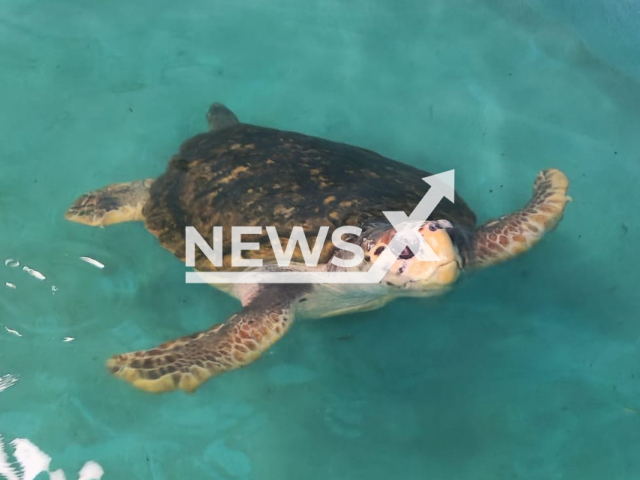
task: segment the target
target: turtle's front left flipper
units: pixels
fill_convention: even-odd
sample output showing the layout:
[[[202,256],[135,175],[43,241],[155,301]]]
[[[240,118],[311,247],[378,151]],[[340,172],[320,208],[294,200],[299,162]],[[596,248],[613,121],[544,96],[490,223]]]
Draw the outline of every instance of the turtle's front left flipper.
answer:
[[[545,233],[555,228],[561,219],[566,205],[571,199],[567,194],[569,182],[565,174],[558,169],[549,169],[539,173],[535,181],[533,197],[524,208],[516,212],[485,224],[478,229],[471,240],[471,244],[466,256],[468,267],[475,268],[487,266],[508,260],[528,250],[541,240]]]
[[[309,289],[307,285],[278,285],[263,285],[260,293],[238,313],[230,317],[227,321],[208,330],[167,342],[151,350],[133,352],[114,356],[107,361],[107,367],[115,375],[130,382],[136,387],[149,392],[158,393],[180,389],[192,393],[204,382],[212,376],[247,365],[255,360],[286,333],[293,323],[295,306]]]

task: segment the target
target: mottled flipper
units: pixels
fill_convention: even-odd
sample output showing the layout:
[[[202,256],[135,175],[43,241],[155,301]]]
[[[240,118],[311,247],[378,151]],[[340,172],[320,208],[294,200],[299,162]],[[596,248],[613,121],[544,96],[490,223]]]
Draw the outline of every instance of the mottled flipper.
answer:
[[[158,393],[180,389],[191,393],[212,376],[247,365],[255,360],[286,333],[293,322],[295,305],[309,288],[305,285],[283,285],[264,285],[260,293],[238,313],[230,317],[227,321],[208,330],[167,342],[151,350],[134,352],[114,356],[107,361],[107,368],[115,375],[131,383],[137,388],[154,393]]]
[[[220,131],[234,126],[240,124],[236,116],[232,111],[222,104],[218,103],[214,103],[210,108],[207,114],[207,119],[211,131]]]
[[[78,198],[66,212],[65,219],[91,226],[105,226],[117,223],[144,220],[142,209],[149,198],[149,190],[153,182],[152,179],[115,184],[85,194]]]
[[[566,204],[571,200],[567,194],[569,182],[565,174],[558,169],[549,169],[539,173],[534,184],[534,193],[532,198],[525,208],[514,213],[489,222],[479,228],[473,238],[469,261],[469,266],[473,268],[487,266],[508,260],[528,250],[541,240],[545,233],[553,229],[562,218]]]

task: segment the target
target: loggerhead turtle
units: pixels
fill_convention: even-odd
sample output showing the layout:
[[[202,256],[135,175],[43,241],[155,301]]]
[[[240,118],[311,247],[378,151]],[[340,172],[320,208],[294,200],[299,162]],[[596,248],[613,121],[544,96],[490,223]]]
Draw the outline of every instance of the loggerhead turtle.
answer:
[[[310,246],[314,245],[320,226],[329,226],[329,233],[343,225],[361,226],[362,235],[347,240],[361,246],[366,254],[363,264],[350,270],[365,271],[377,260],[397,232],[381,212],[389,210],[411,212],[428,190],[422,179],[430,173],[395,161],[368,150],[302,134],[240,123],[235,115],[222,104],[213,104],[207,114],[209,130],[186,141],[159,178],[110,185],[81,196],[66,212],[66,219],[95,227],[140,220],[164,247],[185,261],[185,227],[192,226],[204,237],[215,226],[222,226],[224,263],[218,270],[231,268],[230,226],[276,226],[285,241],[293,226],[302,226]],[[397,297],[434,295],[447,290],[464,270],[473,270],[508,260],[528,250],[560,221],[567,201],[568,179],[560,170],[548,169],[537,174],[532,198],[523,209],[476,227],[476,215],[457,194],[454,203],[444,199],[420,228],[420,233],[441,260],[420,262],[409,247],[401,252],[380,284],[236,284],[221,287],[242,302],[242,309],[227,320],[204,331],[173,340],[149,350],[115,355],[107,361],[107,368],[117,376],[150,393],[181,389],[191,393],[210,377],[251,363],[287,332],[296,318],[315,318],[378,308]],[[259,250],[243,251],[245,258],[262,258],[267,268],[278,268],[267,235],[258,236]],[[322,250],[317,270],[337,269],[330,260],[338,249],[328,240]],[[196,270],[216,270],[200,251],[195,260]],[[305,269],[299,247],[294,252],[290,268]]]

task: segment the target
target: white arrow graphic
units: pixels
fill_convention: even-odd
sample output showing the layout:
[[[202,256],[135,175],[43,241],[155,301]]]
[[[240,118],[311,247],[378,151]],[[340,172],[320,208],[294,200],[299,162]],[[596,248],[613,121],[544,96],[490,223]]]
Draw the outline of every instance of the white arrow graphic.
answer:
[[[435,209],[443,197],[453,202],[455,198],[454,188],[455,178],[454,169],[421,179],[432,186],[414,209],[409,217],[403,211],[393,211],[383,212],[398,233],[394,238],[404,239],[405,246],[409,247],[415,256],[422,261],[440,261],[433,250],[419,233],[419,229]],[[400,245],[393,245],[393,240],[389,247],[397,247]],[[413,245],[409,240],[414,240]]]
[[[423,178],[431,187],[408,217],[403,211],[387,211],[383,213],[397,232],[389,245],[367,272],[325,272],[303,271],[270,271],[260,270],[240,272],[186,272],[186,283],[230,284],[245,283],[316,283],[331,284],[366,283],[379,283],[384,277],[403,250],[408,246],[419,261],[439,261],[438,256],[419,233],[419,229],[437,207],[440,201],[445,197],[453,203],[455,196],[454,192],[455,174],[453,170]]]

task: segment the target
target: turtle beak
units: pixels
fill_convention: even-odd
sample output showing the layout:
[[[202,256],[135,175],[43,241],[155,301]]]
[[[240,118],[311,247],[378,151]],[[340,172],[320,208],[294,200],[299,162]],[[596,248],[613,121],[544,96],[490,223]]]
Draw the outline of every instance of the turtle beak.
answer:
[[[456,250],[458,258],[458,265],[460,270],[464,270],[467,263],[467,253],[471,244],[472,233],[461,228],[455,227],[445,229],[448,235],[449,235]]]
[[[434,231],[424,227],[421,232],[427,243],[438,257],[440,261],[428,262],[420,262],[416,259],[413,259],[417,262],[414,268],[415,274],[422,278],[416,281],[428,288],[439,288],[448,286],[454,283],[457,279],[460,273],[462,261],[457,248],[447,230],[443,229],[438,229]]]
[[[429,284],[437,285],[446,286],[453,284],[458,278],[460,273],[460,266],[458,261],[454,260],[439,266],[437,268],[429,282]]]
[[[409,247],[405,248],[390,268],[385,280],[389,284],[417,292],[421,292],[426,295],[447,289],[452,284],[456,281],[461,271],[462,260],[455,244],[444,225],[430,221],[418,230],[438,258],[437,260],[420,260]],[[375,254],[382,248],[379,246],[373,249],[372,258],[375,262]],[[391,240],[383,236],[382,242]]]

